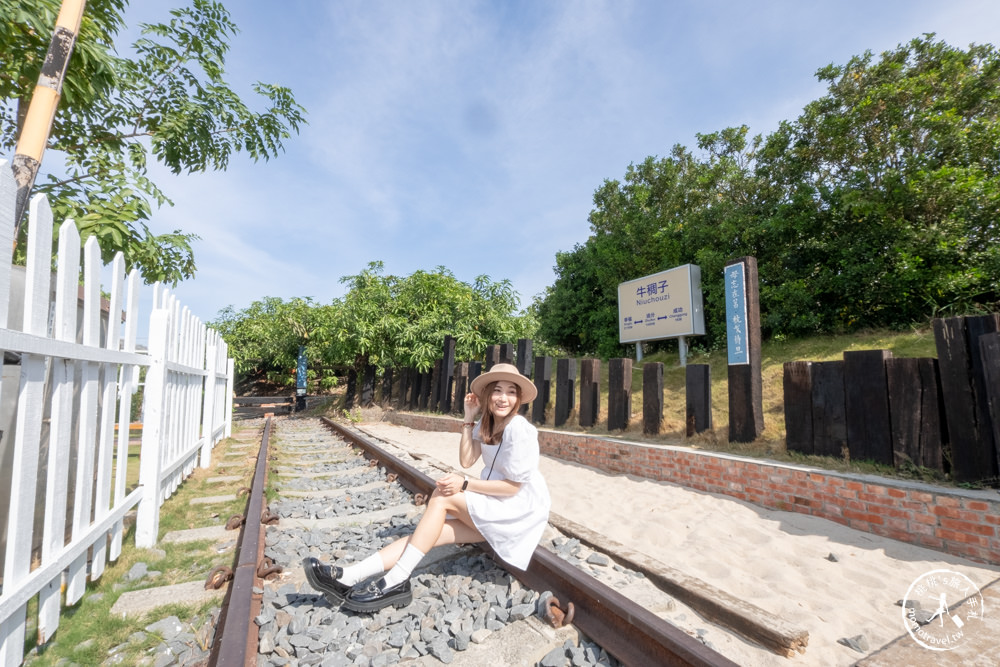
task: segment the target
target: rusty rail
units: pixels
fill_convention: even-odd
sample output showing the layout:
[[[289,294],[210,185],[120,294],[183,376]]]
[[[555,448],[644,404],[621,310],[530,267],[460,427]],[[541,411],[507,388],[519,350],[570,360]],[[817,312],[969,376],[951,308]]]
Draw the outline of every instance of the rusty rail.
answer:
[[[572,603],[575,611],[573,625],[625,664],[636,667],[654,664],[668,666],[678,665],[736,667],[735,663],[611,588],[564,561],[544,547],[538,547],[527,571],[518,570],[497,561],[525,585],[537,591],[548,590],[565,604]],[[433,479],[398,459],[365,437],[326,418],[321,418],[322,423],[334,432],[362,450],[370,458],[399,475],[399,481],[412,492],[430,494],[436,486]]]
[[[246,517],[241,530],[233,579],[223,604],[217,627],[217,633],[208,664],[220,667],[249,667],[257,665],[257,627],[253,619],[258,615],[261,605],[261,596],[253,592],[258,574],[258,564],[262,559],[264,547],[264,533],[262,520],[265,508],[264,493],[267,476],[269,441],[272,420],[268,418],[265,424],[251,489],[247,503]]]

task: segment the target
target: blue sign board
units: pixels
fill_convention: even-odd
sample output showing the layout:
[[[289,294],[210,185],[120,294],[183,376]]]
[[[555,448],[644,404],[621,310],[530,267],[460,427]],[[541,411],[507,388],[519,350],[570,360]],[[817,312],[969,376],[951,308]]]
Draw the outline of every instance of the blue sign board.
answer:
[[[306,395],[307,379],[307,363],[304,346],[300,346],[298,355],[297,364],[296,390],[297,395]]]
[[[724,267],[726,306],[728,361],[729,365],[744,365],[750,363],[749,356],[746,296],[745,274],[743,262]]]

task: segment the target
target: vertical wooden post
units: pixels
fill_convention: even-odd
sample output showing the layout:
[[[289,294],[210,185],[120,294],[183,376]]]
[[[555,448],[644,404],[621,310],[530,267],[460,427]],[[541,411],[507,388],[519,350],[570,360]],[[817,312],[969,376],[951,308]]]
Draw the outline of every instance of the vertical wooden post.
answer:
[[[729,359],[728,373],[729,387],[729,441],[734,442],[753,442],[764,430],[762,399],[761,346],[758,274],[756,257],[747,256],[730,263],[724,269],[726,288],[726,305]]]
[[[361,389],[361,396],[360,405],[363,407],[369,407],[374,404],[375,382],[375,365],[368,364],[364,366],[363,375],[363,379]]]
[[[471,391],[471,385],[473,381],[483,373],[483,363],[478,361],[473,361],[469,362],[468,379],[469,390]]]
[[[594,359],[583,359],[581,363],[579,422],[581,427],[591,427],[595,425],[600,411],[600,394],[599,390],[600,378],[600,360]]]
[[[575,388],[577,372],[577,364],[576,359],[558,359],[557,364],[556,397],[554,421],[554,426],[558,427],[567,422],[575,404]]]
[[[418,410],[420,403],[420,397],[423,392],[423,386],[425,383],[425,378],[426,374],[421,372],[415,368],[410,368],[410,377],[409,406],[410,410]]]
[[[398,393],[396,399],[397,410],[403,410],[409,407],[408,398],[408,393],[410,389],[412,370],[408,367],[402,367],[400,370]]]
[[[845,371],[845,400],[848,446],[852,460],[868,460],[887,465],[893,465],[885,360],[891,357],[891,352],[887,350],[844,351]]]
[[[814,454],[812,391],[811,361],[793,361],[783,364],[783,395],[786,432],[786,450],[807,454]]]
[[[519,372],[526,377],[531,378],[532,350],[532,339],[519,339],[517,345],[516,366]],[[529,409],[529,405],[525,403],[520,406],[518,414],[527,415]]]
[[[437,410],[443,413],[447,414],[451,412],[455,361],[455,348],[456,340],[450,335],[446,335],[444,340],[442,361],[440,375],[440,384],[437,402]]]
[[[690,437],[713,427],[713,420],[711,400],[711,389],[710,368],[709,364],[690,364],[685,367],[686,393],[686,436]]]
[[[506,343],[499,346],[499,363],[514,364],[514,344]]]
[[[990,421],[984,411],[980,395],[986,388],[977,392],[974,361],[971,348],[974,344],[979,358],[979,337],[991,327],[996,331],[997,315],[986,318],[958,318],[936,319],[932,321],[938,355],[941,385],[944,401],[949,440],[951,445],[953,478],[959,482],[974,482],[997,476],[998,462]],[[973,331],[969,332],[969,325],[974,319]]]
[[[439,411],[440,399],[442,392],[441,386],[443,379],[442,374],[443,360],[438,358],[435,362],[431,372],[431,378],[427,409],[431,411]]]
[[[888,358],[886,362],[894,465],[899,468],[908,460],[915,465],[943,471],[941,410],[935,358]]]
[[[532,410],[532,421],[539,424],[545,424],[547,408],[550,398],[551,377],[552,369],[552,357],[545,356],[535,358],[534,375],[534,382],[537,392],[537,397],[533,403]]]
[[[613,358],[609,362],[608,430],[625,430],[629,425],[631,413],[631,398],[632,358]]]
[[[983,371],[983,384],[987,407],[991,419],[992,431],[997,457],[998,468],[1000,465],[1000,333],[993,332],[979,336],[979,345]]]
[[[380,400],[380,404],[383,406],[389,406],[392,402],[392,394],[394,382],[394,371],[392,366],[386,366],[383,370],[382,384]]]
[[[660,433],[664,407],[663,392],[663,363],[657,362],[653,362],[644,364],[643,371],[643,433],[647,435],[656,435]]]
[[[827,362],[812,362],[811,370],[812,388],[812,400],[813,448],[815,454],[838,457],[844,457],[847,450],[847,436],[843,361],[831,361]]]
[[[357,383],[357,378],[358,374],[356,368],[352,367],[348,369],[347,376],[347,381],[345,391],[345,409],[351,409],[356,406]]]
[[[452,406],[450,412],[462,414],[464,411],[464,399],[469,390],[469,381],[468,377],[470,364],[466,362],[455,363],[454,376],[454,401]]]
[[[418,400],[418,406],[419,410],[426,411],[428,408],[432,391],[432,380],[433,372],[429,371],[420,374],[420,388]]]
[[[486,348],[485,359],[485,371],[487,372],[495,365],[500,362],[500,345],[491,345]]]

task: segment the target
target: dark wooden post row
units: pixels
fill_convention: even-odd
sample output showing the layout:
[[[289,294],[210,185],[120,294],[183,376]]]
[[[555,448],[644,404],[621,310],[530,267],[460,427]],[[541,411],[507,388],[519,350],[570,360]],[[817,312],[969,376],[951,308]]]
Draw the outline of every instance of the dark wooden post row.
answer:
[[[437,359],[434,363],[431,372],[431,381],[429,394],[427,404],[423,409],[431,411],[438,411],[441,392],[442,369],[443,363],[443,359]]]
[[[632,360],[628,358],[615,358],[609,360],[609,389],[608,412],[608,430],[625,430],[629,424],[631,413],[631,398]]]
[[[656,435],[660,433],[664,407],[663,394],[663,363],[657,362],[645,363],[643,370],[643,393],[642,397],[643,413],[643,433],[647,435]]]
[[[759,303],[759,288],[757,262],[755,257],[748,256],[729,263],[726,268],[736,264],[742,264],[744,281],[746,313],[746,333],[747,339],[744,343],[748,352],[749,363],[728,364],[729,414],[729,441],[734,442],[753,442],[764,430],[762,394],[760,314]]]
[[[938,357],[942,393],[944,400],[948,437],[951,446],[953,478],[959,482],[974,482],[997,476],[998,463],[996,448],[993,441],[993,430],[985,395],[985,376],[981,363],[979,336],[998,331],[998,315],[980,317],[936,319],[932,321]]]
[[[600,373],[600,360],[594,359],[585,359],[581,361],[580,386],[579,423],[580,427],[591,427],[596,424],[600,409],[600,395],[599,391]]]
[[[888,388],[886,373],[886,361],[893,355],[887,350],[844,351],[844,375],[847,442],[851,460],[865,460],[887,465],[893,465],[892,442],[889,413]]]
[[[690,437],[696,434],[712,428],[713,424],[711,397],[710,365],[704,364],[688,364],[686,368],[686,436]]]
[[[534,374],[534,382],[537,392],[537,397],[532,406],[532,421],[539,424],[545,424],[547,415],[547,407],[549,403],[551,390],[552,356],[535,357]]]
[[[576,359],[558,359],[557,364],[556,395],[554,422],[554,426],[558,427],[566,423],[575,406],[575,390],[577,371],[577,364]]]
[[[943,416],[936,358],[891,358],[886,361],[894,465],[900,468],[907,460],[916,465],[943,471],[942,445],[944,425],[942,421]]]
[[[793,361],[783,364],[783,397],[786,434],[786,450],[807,454],[814,454],[813,430],[811,361]]]

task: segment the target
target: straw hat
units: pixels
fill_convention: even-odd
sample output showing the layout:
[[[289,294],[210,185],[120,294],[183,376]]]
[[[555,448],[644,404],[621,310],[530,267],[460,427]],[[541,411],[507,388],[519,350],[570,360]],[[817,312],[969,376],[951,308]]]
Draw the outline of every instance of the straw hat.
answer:
[[[521,374],[514,365],[501,363],[493,366],[490,371],[475,378],[471,383],[470,390],[482,399],[481,394],[489,383],[500,381],[510,381],[519,387],[521,391],[520,400],[522,404],[527,404],[537,397],[537,389],[529,378]]]

